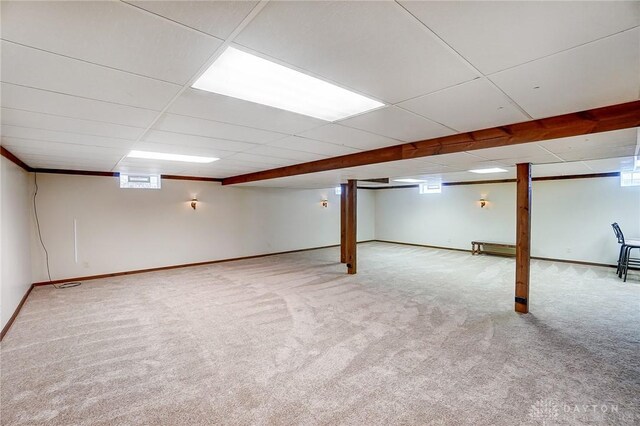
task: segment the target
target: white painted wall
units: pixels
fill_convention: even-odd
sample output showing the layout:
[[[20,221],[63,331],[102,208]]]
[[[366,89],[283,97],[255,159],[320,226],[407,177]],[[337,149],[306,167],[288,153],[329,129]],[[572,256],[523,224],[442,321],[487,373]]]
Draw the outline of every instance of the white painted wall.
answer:
[[[329,245],[339,244],[339,200],[332,188],[324,190],[303,190],[222,186],[205,182],[164,180],[162,190],[121,190],[115,178],[42,174],[38,178],[40,184],[39,207],[43,236],[49,249],[52,278],[58,279],[246,256]],[[358,190],[358,237],[359,241],[375,239],[468,249],[472,239],[515,241],[515,184],[492,184],[445,187],[442,194],[419,195],[416,189]],[[533,256],[614,264],[618,248],[610,227],[611,222],[618,221],[628,236],[640,236],[640,188],[620,188],[618,178],[533,182],[532,252]],[[32,236],[33,281],[43,281],[47,278],[43,252],[36,239]],[[76,219],[78,260],[75,260],[73,226]],[[189,201],[194,194],[200,201],[196,212],[190,208]],[[488,206],[482,210],[477,203],[482,196],[488,200]],[[12,168],[28,183],[27,175],[11,164]],[[23,181],[21,193],[29,195],[31,191]],[[320,202],[324,197],[329,200],[329,208],[321,207]]]
[[[533,183],[532,200],[532,256],[612,264],[616,262],[619,249],[610,225],[614,221],[618,222],[627,236],[640,236],[640,187],[620,187],[618,178],[593,178],[587,179],[543,181]],[[419,194],[417,188],[376,190],[376,239],[464,249],[470,249],[470,242],[475,239],[511,242],[515,242],[515,183],[468,185],[444,187],[441,194]],[[485,197],[489,204],[484,208],[480,208],[478,200]]]
[[[0,315],[1,327],[4,327],[15,310],[32,283],[31,274],[30,240],[31,226],[31,208],[32,182],[30,174],[2,156],[0,162],[0,234],[1,238],[0,261]]]
[[[58,279],[230,258],[339,244],[339,198],[332,188],[324,190],[302,190],[242,187],[226,187],[210,182],[163,180],[161,190],[147,190],[119,189],[117,178],[40,174],[38,178],[40,189],[38,204],[42,234],[49,251],[52,280]],[[358,240],[373,239],[375,230],[375,200],[373,191],[360,190],[358,194],[359,216]],[[37,241],[33,240],[34,281],[43,281],[47,278],[43,252]],[[77,225],[77,263],[74,252],[74,218]],[[196,195],[199,201],[196,211],[192,210],[189,200]],[[330,206],[323,208],[320,201],[326,197]]]

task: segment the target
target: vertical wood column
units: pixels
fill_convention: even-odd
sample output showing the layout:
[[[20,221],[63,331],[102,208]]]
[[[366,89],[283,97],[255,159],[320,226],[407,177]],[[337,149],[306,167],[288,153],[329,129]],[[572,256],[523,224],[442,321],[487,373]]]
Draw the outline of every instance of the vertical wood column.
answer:
[[[357,180],[348,180],[347,186],[346,209],[346,256],[347,270],[348,274],[356,274],[357,268],[357,255],[356,251],[357,239]]]
[[[340,207],[340,245],[341,249],[340,256],[340,263],[347,263],[346,246],[346,238],[347,232],[346,228],[347,220],[347,184],[341,184]]]
[[[529,313],[530,254],[531,214],[531,163],[524,163],[522,164],[517,164],[517,200],[516,223],[516,255],[515,300],[515,311],[521,313]]]

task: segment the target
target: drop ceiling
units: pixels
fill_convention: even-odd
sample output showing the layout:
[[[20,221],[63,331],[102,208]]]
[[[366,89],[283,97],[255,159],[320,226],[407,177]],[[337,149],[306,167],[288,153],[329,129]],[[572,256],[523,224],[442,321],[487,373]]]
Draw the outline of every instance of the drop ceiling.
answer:
[[[178,1],[161,2],[34,2],[2,1],[1,6],[1,144],[33,168],[162,173],[221,178],[419,140],[637,100],[640,96],[640,2],[617,2],[200,2]],[[620,169],[636,151],[636,129],[622,131],[345,169],[253,183],[262,186],[322,187],[350,178],[437,176],[453,180],[484,179],[488,176],[467,176],[468,168],[510,167],[525,160],[536,164],[533,172],[547,175],[592,173]],[[386,107],[333,123],[191,88],[193,81],[230,45],[386,103]],[[207,165],[127,159],[126,155],[131,149],[217,157],[221,160]]]

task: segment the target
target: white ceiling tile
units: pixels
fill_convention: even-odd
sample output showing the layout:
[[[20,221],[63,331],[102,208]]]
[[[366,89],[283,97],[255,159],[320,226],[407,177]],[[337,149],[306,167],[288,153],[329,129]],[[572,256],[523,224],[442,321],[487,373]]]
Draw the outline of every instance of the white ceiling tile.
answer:
[[[218,139],[201,136],[177,133],[155,130],[151,130],[144,138],[145,141],[189,147],[198,148],[205,148],[237,152],[245,151],[256,146],[256,144],[229,140]]]
[[[526,163],[537,164],[543,164],[554,163],[562,160],[561,158],[549,154],[545,155],[527,156],[521,156],[512,158],[508,158],[499,160],[499,162],[505,166],[514,166],[518,164]]]
[[[404,6],[485,74],[488,74],[584,44],[638,25],[640,21],[640,4],[636,1],[582,1],[560,2],[523,1],[511,2],[429,2],[401,1]]]
[[[593,173],[593,171],[582,162],[567,162],[565,163],[539,164],[533,164],[531,172],[533,177],[552,176],[566,175],[585,174]]]
[[[636,151],[636,144],[632,145],[626,146],[604,147],[587,149],[578,149],[557,154],[566,161],[575,161],[622,157],[631,156],[635,155]]]
[[[2,52],[1,77],[3,82],[82,97],[161,111],[180,90],[180,86],[80,61],[3,41],[1,45]]]
[[[133,145],[134,141],[124,139],[101,137],[103,136],[86,135],[74,133],[13,126],[6,125],[2,125],[1,130],[3,141],[11,138],[18,139],[27,139],[36,140],[44,142],[54,142],[68,144],[71,146],[91,146],[108,148],[127,149]]]
[[[397,4],[393,2],[337,2],[316,1],[312,2],[270,2],[260,13],[239,35],[234,42],[330,80],[384,101],[394,103],[472,79],[476,76],[460,59],[438,41],[418,22]]]
[[[213,148],[193,147],[182,145],[176,145],[152,142],[136,142],[131,149],[135,150],[144,151],[166,153],[185,155],[200,156],[219,158],[227,157],[235,153],[233,152]]]
[[[562,161],[562,159],[534,143],[527,143],[510,146],[492,148],[470,151],[470,153],[491,160],[496,160],[504,164],[533,163],[546,163]]]
[[[219,139],[223,139],[262,144],[274,141],[283,137],[283,134],[258,129],[240,126],[214,121],[184,116],[172,114],[166,114],[155,124],[155,129],[178,133],[188,134],[202,136]]]
[[[266,169],[269,169],[284,166],[295,164],[300,162],[299,160],[295,160],[280,158],[273,157],[264,155],[260,155],[251,153],[239,153],[229,157],[229,160],[237,161],[238,163],[243,164],[245,162],[252,166],[262,166]]]
[[[5,83],[0,84],[2,106],[10,108],[96,121],[119,124],[144,128],[150,125],[158,113],[151,110],[88,99]]]
[[[451,173],[442,174],[442,182],[466,182],[471,181],[494,180],[512,179],[516,178],[516,172],[515,168],[504,167],[508,171],[492,174],[480,174],[472,173],[467,171],[463,171]]]
[[[227,157],[229,158],[224,158],[217,162],[215,166],[225,170],[233,171],[235,175],[273,168],[273,166],[262,163],[257,163],[240,159],[235,159],[232,157]]]
[[[89,135],[134,140],[141,135],[144,129],[141,128],[101,122],[64,117],[7,108],[2,108],[1,117],[1,121],[2,125],[6,125],[22,127],[28,127],[47,130],[60,131]]]
[[[493,81],[534,118],[541,118],[631,101],[638,99],[638,90],[640,86],[640,27],[614,36],[525,64],[491,76]]]
[[[69,158],[65,156],[45,155],[47,156],[39,155],[24,154],[19,157],[33,168],[55,169],[74,170],[101,171],[110,171],[115,165],[120,158],[103,159],[87,158]]]
[[[616,172],[628,170],[633,170],[634,168],[635,157],[631,156],[627,157],[612,158],[591,160],[581,162],[591,170],[591,173],[599,173]]]
[[[244,18],[248,15],[258,2],[254,1],[184,1],[126,1],[131,4],[203,32],[222,39],[226,39]]]
[[[23,153],[35,155],[64,157],[72,159],[83,158],[87,158],[103,160],[116,160],[127,154],[128,150],[120,147],[107,147],[80,145],[38,140],[6,138],[3,138],[2,145],[6,147],[13,153],[18,156]]]
[[[630,128],[621,130],[583,135],[537,142],[537,144],[560,156],[564,153],[596,149],[602,149],[629,146],[637,143],[638,133],[638,128]]]
[[[186,84],[222,43],[219,39],[182,27],[172,22],[121,2],[108,1],[72,2],[2,2],[2,35],[3,39],[81,60],[179,84]]]
[[[188,168],[188,163],[139,159],[125,158],[115,166],[114,170],[123,173],[134,173],[157,174],[183,174]]]
[[[294,160],[298,162],[305,162],[318,160],[326,158],[328,156],[313,153],[281,148],[270,145],[262,145],[246,151],[247,154],[274,157],[280,159]],[[238,158],[236,155],[232,158]]]
[[[326,122],[318,119],[275,108],[196,89],[188,89],[173,103],[168,112],[178,114],[262,129],[289,134],[293,134],[320,126]]]
[[[466,167],[478,163],[485,163],[492,164],[492,167],[498,167],[500,166],[495,166],[495,162],[492,162],[480,156],[473,153],[461,152],[455,153],[436,155],[427,157],[424,158],[431,162],[447,166],[462,166]]]
[[[453,131],[439,124],[426,119],[413,113],[406,111],[394,106],[390,106],[341,121],[340,123],[346,126],[363,130],[407,142],[433,138],[453,134]]]
[[[388,146],[396,145],[402,143],[401,141],[372,133],[337,124],[328,124],[301,133],[298,135],[308,138],[358,149],[368,150]]]
[[[398,106],[421,115],[435,121],[462,132],[477,130],[525,121],[530,119],[509,101],[507,97],[484,78],[468,82],[398,104]]]
[[[337,156],[355,153],[361,151],[356,149],[348,147],[301,137],[292,136],[271,143],[270,146],[318,154],[325,156]]]
[[[250,173],[264,169],[264,167],[258,168],[247,167],[243,168],[230,168],[222,164],[216,164],[220,162],[216,162],[212,167],[208,168],[199,168],[190,170],[190,174],[193,174],[195,176],[204,176],[216,178],[224,178],[243,174]]]

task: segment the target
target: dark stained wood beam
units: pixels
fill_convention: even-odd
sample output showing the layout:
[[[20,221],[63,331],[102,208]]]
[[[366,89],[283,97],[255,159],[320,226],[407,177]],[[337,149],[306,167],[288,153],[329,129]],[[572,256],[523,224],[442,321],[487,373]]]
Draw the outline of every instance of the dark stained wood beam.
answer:
[[[33,171],[33,169],[17,157],[3,146],[0,146],[0,154],[1,156],[6,158],[25,170],[25,171],[29,172]]]
[[[540,141],[559,138],[631,128],[640,126],[640,101],[626,103],[520,123],[403,144],[310,162],[231,177],[223,179],[222,185],[230,185],[284,177],[393,161],[497,147]]]
[[[529,313],[530,256],[531,210],[531,163],[524,163],[522,164],[517,164],[517,180],[516,184],[517,200],[516,223],[516,261],[515,294],[515,311],[519,313]]]
[[[359,179],[360,182],[379,183],[382,184],[388,184],[389,182],[389,178],[373,178],[371,179]]]
[[[214,182],[222,182],[222,178],[202,177],[193,176],[171,175],[164,175],[164,174],[160,176],[162,179],[177,180],[199,181]]]
[[[111,177],[118,177],[120,172],[91,171],[89,170],[76,170],[60,169],[40,168],[36,168],[31,170],[36,173],[57,174],[73,175],[88,176]]]
[[[357,270],[357,180],[348,180],[347,186],[346,209],[347,214],[346,229],[346,261],[348,274],[356,274]]]
[[[340,234],[340,248],[341,246],[340,261],[342,263],[346,263],[347,256],[346,255],[346,236],[347,228],[346,230],[347,216],[347,184],[341,184],[340,205],[340,227],[341,225]]]

